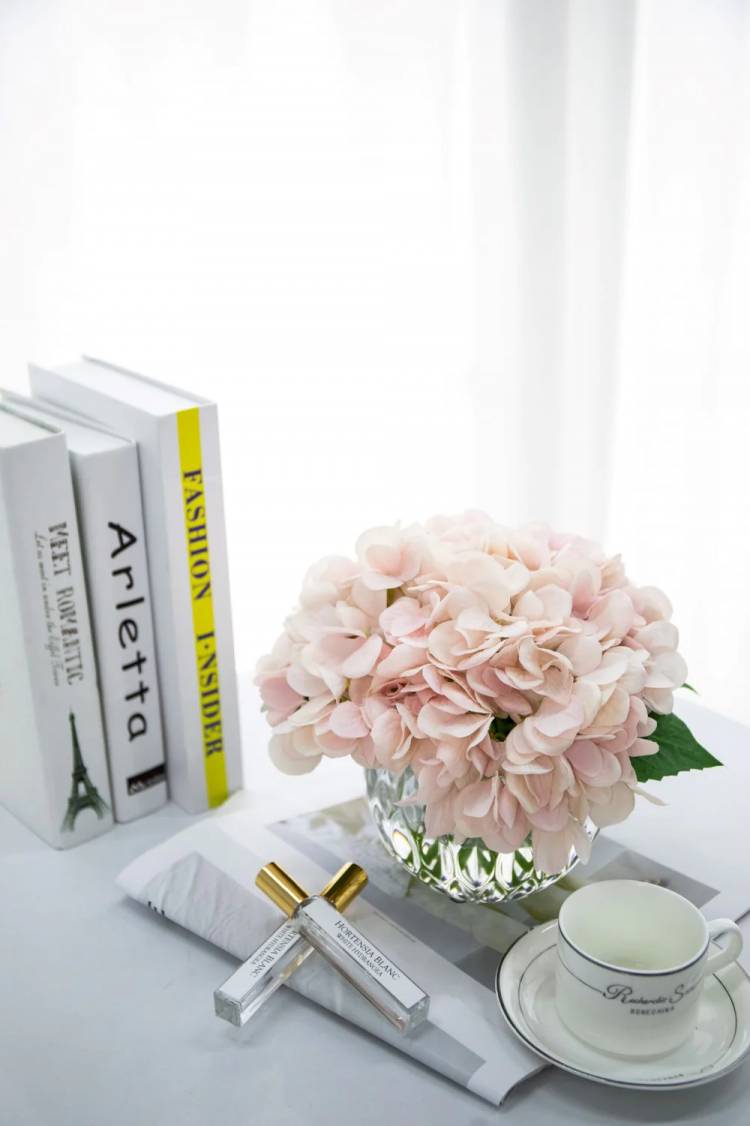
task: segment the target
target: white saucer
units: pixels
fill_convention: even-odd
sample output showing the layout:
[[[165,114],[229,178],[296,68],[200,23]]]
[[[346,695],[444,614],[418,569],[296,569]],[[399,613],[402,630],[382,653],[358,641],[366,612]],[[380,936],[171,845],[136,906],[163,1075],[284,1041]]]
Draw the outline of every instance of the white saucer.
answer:
[[[639,1089],[680,1089],[714,1081],[736,1068],[750,1052],[750,978],[736,962],[706,979],[693,1034],[685,1043],[670,1053],[653,1059],[627,1059],[599,1051],[579,1040],[559,1021],[554,1000],[554,974],[556,957],[557,923],[552,921],[520,937],[507,951],[497,971],[496,990],[501,1010],[514,1033],[530,1048],[544,1059],[572,1073],[603,1084]]]

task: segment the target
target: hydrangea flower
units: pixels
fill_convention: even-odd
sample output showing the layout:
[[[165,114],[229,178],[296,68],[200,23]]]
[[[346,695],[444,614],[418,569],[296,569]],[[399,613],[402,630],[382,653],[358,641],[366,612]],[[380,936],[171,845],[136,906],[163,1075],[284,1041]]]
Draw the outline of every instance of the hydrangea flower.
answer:
[[[589,849],[586,819],[602,827],[627,818],[640,791],[631,759],[654,752],[655,715],[672,712],[673,692],[687,678],[667,597],[654,587],[637,587],[627,577],[619,557],[609,557],[593,542],[536,524],[516,530],[502,527],[480,512],[436,518],[421,526],[372,528],[358,539],[355,559],[333,557],[320,561],[307,573],[298,602],[271,654],[259,661],[256,678],[273,736],[269,752],[280,770],[298,774],[313,769],[323,756],[349,755],[364,766],[380,766],[398,774],[409,767],[417,778],[417,800],[425,805],[425,828],[428,836],[481,837],[492,850],[512,851],[530,835],[537,867],[550,874],[566,866],[572,846],[585,858]]]

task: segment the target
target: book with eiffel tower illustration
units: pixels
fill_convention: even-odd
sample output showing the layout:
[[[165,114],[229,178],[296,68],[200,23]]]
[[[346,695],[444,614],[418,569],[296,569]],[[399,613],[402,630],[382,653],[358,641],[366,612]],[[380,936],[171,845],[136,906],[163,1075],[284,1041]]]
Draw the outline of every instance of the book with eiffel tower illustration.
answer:
[[[156,661],[150,578],[146,547],[138,456],[135,444],[60,408],[1,389],[2,402],[17,415],[59,430],[65,435],[70,462],[84,564],[106,742],[115,821],[126,822],[149,813],[164,804],[167,790],[163,734],[160,709],[160,685]]]
[[[3,733],[0,761],[0,801],[32,830],[55,847],[68,848],[112,827],[111,799],[103,727],[78,528],[66,442],[63,434],[10,413],[0,402],[0,587],[6,595],[0,620],[0,729]]]
[[[100,820],[104,818],[109,808],[100,795],[90,778],[82,756],[78,739],[74,714],[71,710],[69,717],[71,732],[73,757],[72,787],[63,824],[63,830],[73,832],[78,814],[87,809],[92,809]]]

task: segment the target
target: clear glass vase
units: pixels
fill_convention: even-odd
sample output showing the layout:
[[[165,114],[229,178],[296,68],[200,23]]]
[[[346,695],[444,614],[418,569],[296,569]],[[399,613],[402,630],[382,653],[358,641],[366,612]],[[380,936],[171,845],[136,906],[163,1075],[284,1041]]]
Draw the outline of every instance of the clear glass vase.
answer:
[[[529,838],[513,853],[498,853],[488,848],[480,838],[472,838],[457,844],[449,835],[433,839],[426,837],[424,829],[424,806],[417,804],[403,806],[399,804],[403,799],[412,797],[416,791],[416,780],[409,768],[398,776],[383,768],[366,770],[367,793],[371,814],[383,843],[390,854],[422,882],[457,901],[493,904],[519,899],[551,885],[568,873],[579,861],[574,849],[565,867],[555,874],[540,873],[535,867]],[[593,837],[595,829],[589,824],[585,829]]]

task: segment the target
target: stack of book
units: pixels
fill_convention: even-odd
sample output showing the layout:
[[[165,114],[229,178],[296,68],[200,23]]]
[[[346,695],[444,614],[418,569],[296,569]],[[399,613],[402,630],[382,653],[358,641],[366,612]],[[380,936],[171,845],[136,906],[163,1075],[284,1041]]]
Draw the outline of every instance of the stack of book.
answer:
[[[4,745],[0,763],[0,801],[54,847],[66,848],[157,808],[170,796],[187,811],[200,812],[218,805],[243,782],[216,404],[88,357],[68,366],[30,368],[31,397],[4,392],[0,405],[0,580],[10,593],[0,627],[0,717]]]

